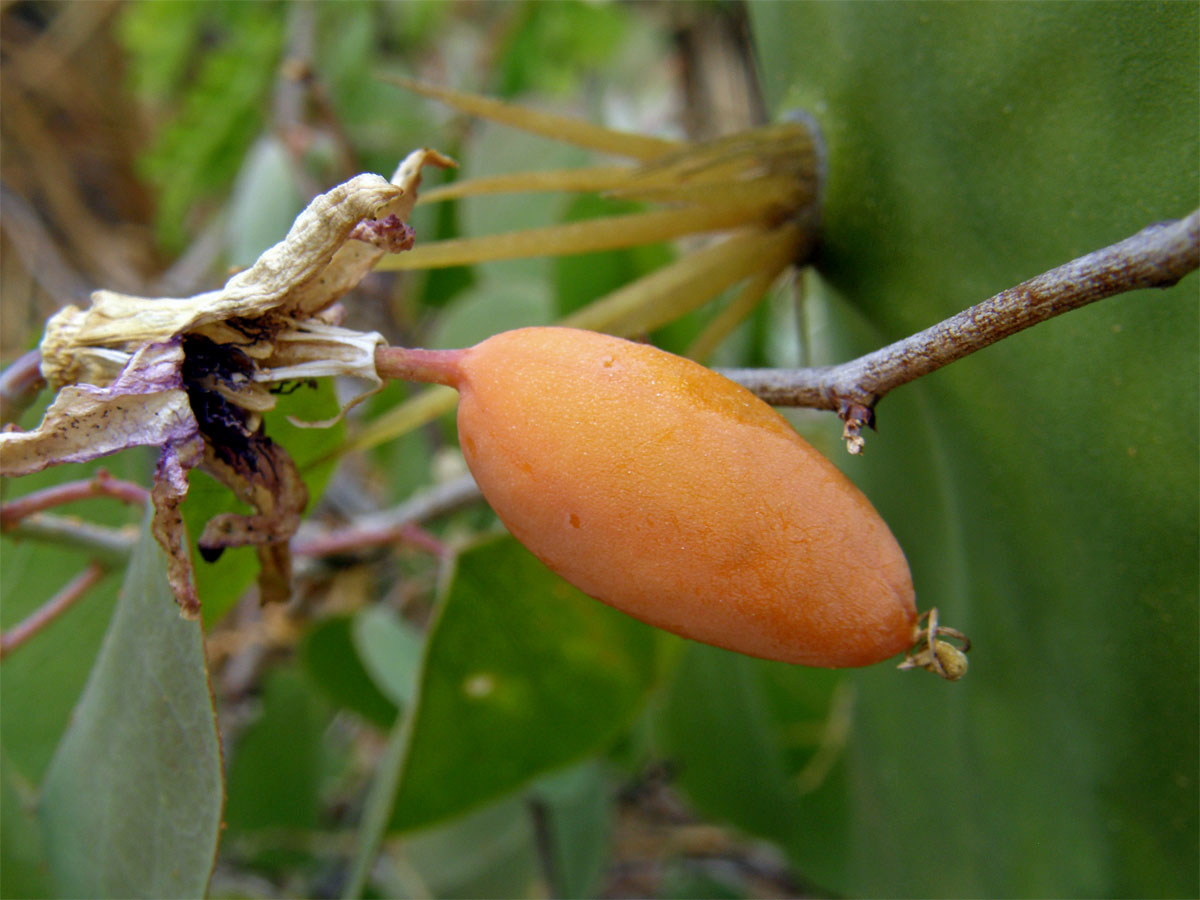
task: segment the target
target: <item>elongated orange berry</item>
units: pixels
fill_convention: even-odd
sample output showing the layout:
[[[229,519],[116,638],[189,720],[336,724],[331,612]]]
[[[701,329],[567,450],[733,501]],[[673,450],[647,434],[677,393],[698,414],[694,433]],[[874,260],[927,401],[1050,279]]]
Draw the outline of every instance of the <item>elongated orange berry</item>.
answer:
[[[457,426],[465,458],[484,495],[509,530],[550,568],[590,595],[637,618],[689,638],[763,658],[827,667],[868,665],[906,650],[913,643],[917,616],[910,573],[897,541],[863,494],[771,408],[738,385],[697,364],[655,348],[591,332],[562,328],[529,328],[499,334],[455,356],[446,380],[461,392]]]

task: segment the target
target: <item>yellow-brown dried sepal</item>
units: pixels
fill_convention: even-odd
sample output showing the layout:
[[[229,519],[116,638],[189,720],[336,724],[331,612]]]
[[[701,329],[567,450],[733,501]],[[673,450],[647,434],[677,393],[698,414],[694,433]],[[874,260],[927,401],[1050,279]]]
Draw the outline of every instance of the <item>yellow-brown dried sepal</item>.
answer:
[[[921,668],[934,673],[949,681],[957,681],[965,675],[968,669],[967,653],[971,645],[969,638],[959,630],[939,625],[937,608],[931,608],[919,618],[914,639],[914,645],[898,668],[903,670]],[[944,636],[959,641],[961,648],[940,638]]]

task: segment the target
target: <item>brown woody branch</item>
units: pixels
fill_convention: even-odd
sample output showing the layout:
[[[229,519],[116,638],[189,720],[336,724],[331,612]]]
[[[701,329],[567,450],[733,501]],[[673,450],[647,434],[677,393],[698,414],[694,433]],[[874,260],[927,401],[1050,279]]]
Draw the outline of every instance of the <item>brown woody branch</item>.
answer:
[[[875,405],[888,392],[1015,333],[1053,317],[1116,294],[1144,288],[1169,287],[1200,266],[1200,209],[1183,219],[1153,224],[1120,242],[1085,255],[1006,290],[931,327],[857,359],[835,366],[798,369],[723,369],[723,373],[773,405],[837,410],[846,423],[851,453],[862,447],[856,429],[871,422]]]

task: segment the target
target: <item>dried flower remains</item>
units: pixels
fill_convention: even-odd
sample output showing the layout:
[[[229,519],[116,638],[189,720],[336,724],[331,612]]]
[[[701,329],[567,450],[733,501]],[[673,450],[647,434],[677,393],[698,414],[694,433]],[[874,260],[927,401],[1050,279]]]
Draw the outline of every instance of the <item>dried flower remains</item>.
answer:
[[[336,301],[357,285],[382,257],[409,249],[415,236],[408,224],[423,165],[450,166],[453,162],[433,149],[421,149],[404,159],[391,179],[363,173],[315,198],[296,220],[286,237],[219,289],[183,299],[138,297],[97,290],[88,309],[68,306],[49,320],[41,345],[42,373],[57,395],[36,430],[0,433],[0,475],[21,476],[64,462],[83,462],[139,445],[160,447],[153,488],[155,536],[167,555],[169,580],[183,612],[192,617],[199,612],[186,533],[179,507],[187,491],[187,471],[201,465],[255,510],[251,515],[224,514],[209,521],[198,541],[201,555],[213,560],[225,547],[253,545],[261,562],[259,585],[263,601],[287,599],[291,564],[288,544],[307,502],[307,492],[291,457],[265,434],[261,416],[276,405],[272,384],[341,374],[362,379],[368,387],[339,413],[381,387],[373,356],[383,336],[342,328]]]

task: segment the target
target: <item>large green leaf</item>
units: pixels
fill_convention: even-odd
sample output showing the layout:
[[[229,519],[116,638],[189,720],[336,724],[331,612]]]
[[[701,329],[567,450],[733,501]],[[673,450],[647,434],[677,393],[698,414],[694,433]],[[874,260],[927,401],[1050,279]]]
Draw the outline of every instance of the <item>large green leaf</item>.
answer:
[[[204,893],[215,856],[223,800],[220,751],[199,622],[181,619],[166,579],[165,560],[150,533],[147,517],[111,622],[87,686],[43,782],[40,810],[45,848],[60,893],[64,896],[113,897],[197,897]]]
[[[84,686],[112,612],[121,579],[110,574],[78,601],[74,607],[3,660],[0,682],[0,743],[7,761],[31,784],[39,784]],[[85,551],[38,541],[17,541],[7,534],[0,536],[0,626],[8,630],[46,602],[88,564],[91,556]],[[124,480],[147,482],[150,456],[138,447],[89,464],[57,466],[5,483],[5,501],[33,491],[93,476],[99,467]],[[104,526],[137,528],[141,512],[110,499],[91,499],[53,511],[61,515],[74,514]],[[39,407],[22,419],[22,427],[35,427],[43,411]]]
[[[936,605],[976,641],[971,673],[953,686],[877,668],[848,676],[856,689],[854,727],[836,779],[795,803],[778,826],[765,820],[753,793],[708,798],[706,806],[784,840],[802,871],[837,892],[874,895],[1197,895],[1197,882],[1198,632],[1197,276],[1172,289],[1126,295],[1053,320],[895,392],[883,401],[865,459],[846,464],[897,533],[911,561],[922,608]],[[824,347],[846,358],[922,328],[1025,278],[1197,205],[1200,146],[1200,8],[1193,4],[837,4],[752,4],[768,99],[776,109],[804,106],[819,118],[830,150],[819,302],[839,336]],[[829,791],[838,791],[846,815],[844,851],[831,856],[813,836],[829,825]]]
[[[386,896],[465,898],[538,896],[539,858],[537,840],[523,797],[511,797],[453,820],[440,827],[423,831],[406,841],[401,852],[405,863],[406,882],[391,887]]]
[[[511,537],[503,537],[463,552],[428,642],[422,682],[391,827],[410,828],[425,825],[478,806],[526,784],[536,776],[600,750],[635,717],[654,678],[656,634],[649,628],[588,598],[553,575]]]

